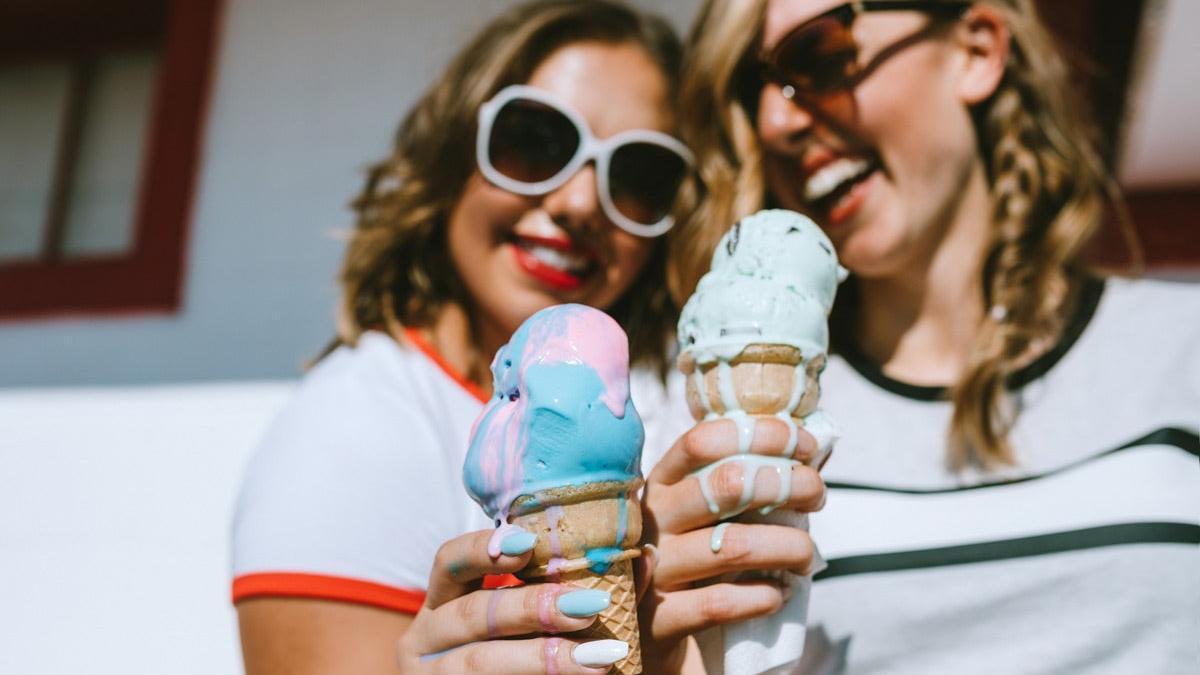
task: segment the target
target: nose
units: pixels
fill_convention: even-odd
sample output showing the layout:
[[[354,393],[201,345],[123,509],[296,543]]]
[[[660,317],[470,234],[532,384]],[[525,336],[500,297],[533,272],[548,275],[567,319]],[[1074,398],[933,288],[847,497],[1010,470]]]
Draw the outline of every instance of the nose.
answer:
[[[595,164],[588,162],[562,185],[544,197],[542,207],[555,223],[562,227],[577,232],[594,228],[602,219],[597,187]]]
[[[777,152],[786,152],[797,147],[812,127],[814,122],[812,114],[786,96],[781,85],[768,82],[760,93],[757,126],[760,139],[768,148]]]

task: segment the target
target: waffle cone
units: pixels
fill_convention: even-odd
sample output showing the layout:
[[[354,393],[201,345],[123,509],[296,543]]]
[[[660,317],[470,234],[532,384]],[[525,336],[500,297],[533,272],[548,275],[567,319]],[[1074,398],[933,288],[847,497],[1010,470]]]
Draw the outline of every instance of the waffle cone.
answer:
[[[612,481],[545,491],[519,498],[513,505],[511,523],[538,535],[530,564],[518,574],[529,583],[556,582],[582,589],[595,589],[610,592],[612,603],[589,628],[569,634],[576,639],[620,639],[630,646],[629,656],[615,664],[610,672],[631,675],[642,673],[636,592],[632,560],[640,555],[642,520],[637,491],[641,481],[626,483]],[[614,549],[612,563],[603,574],[594,573],[586,553],[594,549]]]
[[[802,418],[816,409],[820,392],[818,378],[824,366],[825,356],[820,355],[808,360],[805,366],[805,391],[794,406],[788,411],[796,378],[795,368],[804,362],[800,350],[789,345],[769,344],[750,344],[729,362],[731,378],[739,409],[750,414],[774,414],[785,411],[794,418]],[[720,370],[718,362],[698,364],[689,352],[684,352],[678,359],[678,369],[687,376],[686,395],[689,408],[695,419],[703,419],[709,409],[720,416],[729,411],[720,393]],[[693,374],[698,368],[702,376],[705,391],[701,393]],[[702,397],[707,398],[707,408]]]
[[[642,673],[636,591],[632,559],[625,559],[615,562],[606,574],[596,575],[586,568],[573,572],[566,572],[561,575],[560,583],[583,589],[594,589],[609,592],[613,603],[600,614],[596,622],[587,629],[570,634],[573,638],[586,640],[615,639],[625,641],[631,647],[628,656],[615,664],[610,672],[625,675],[634,675]]]

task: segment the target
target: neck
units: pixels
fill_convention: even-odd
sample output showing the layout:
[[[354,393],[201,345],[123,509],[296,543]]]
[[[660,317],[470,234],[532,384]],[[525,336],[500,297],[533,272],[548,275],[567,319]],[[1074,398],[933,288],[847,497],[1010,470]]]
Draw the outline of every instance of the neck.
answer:
[[[968,181],[962,198],[947,219],[944,234],[933,247],[894,275],[859,280],[861,303],[856,323],[859,349],[871,360],[881,365],[885,374],[916,385],[945,386],[956,382],[964,369],[977,335],[984,313],[980,271],[989,237],[990,219],[990,197],[980,165]]]
[[[492,324],[482,320],[474,329],[466,309],[457,304],[447,303],[439,312],[432,325],[424,330],[433,346],[452,367],[483,390],[484,394],[491,396],[492,384],[489,366],[491,357],[507,340],[507,333],[492,329]]]

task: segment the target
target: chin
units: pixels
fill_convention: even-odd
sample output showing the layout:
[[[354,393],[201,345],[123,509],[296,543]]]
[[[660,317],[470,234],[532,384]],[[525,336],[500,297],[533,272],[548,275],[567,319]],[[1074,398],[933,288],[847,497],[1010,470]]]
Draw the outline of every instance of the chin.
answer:
[[[910,257],[906,239],[901,234],[882,227],[869,227],[854,233],[838,246],[839,263],[861,278],[881,278],[895,275],[904,270]]]
[[[523,288],[509,295],[509,300],[504,308],[504,319],[506,327],[513,331],[530,316],[538,311],[554,305],[577,302],[571,299],[562,298],[534,289]]]

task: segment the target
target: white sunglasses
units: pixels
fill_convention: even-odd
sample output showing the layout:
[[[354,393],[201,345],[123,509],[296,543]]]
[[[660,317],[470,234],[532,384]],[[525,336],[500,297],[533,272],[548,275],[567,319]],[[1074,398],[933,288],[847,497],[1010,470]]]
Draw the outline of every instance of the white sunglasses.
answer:
[[[546,195],[564,184],[590,160],[596,163],[597,189],[602,210],[614,224],[633,235],[653,238],[668,231],[675,222],[670,214],[680,185],[694,164],[693,154],[678,140],[662,132],[641,129],[624,131],[602,140],[596,138],[581,115],[547,91],[524,85],[512,85],[501,90],[480,108],[476,150],[478,166],[486,179],[500,188],[526,196]]]

